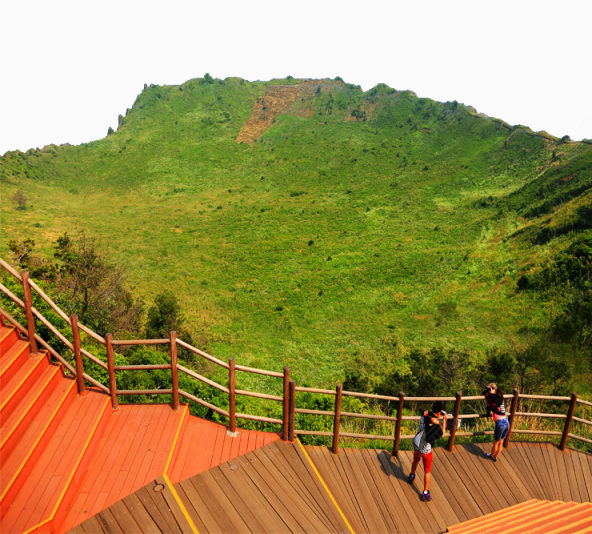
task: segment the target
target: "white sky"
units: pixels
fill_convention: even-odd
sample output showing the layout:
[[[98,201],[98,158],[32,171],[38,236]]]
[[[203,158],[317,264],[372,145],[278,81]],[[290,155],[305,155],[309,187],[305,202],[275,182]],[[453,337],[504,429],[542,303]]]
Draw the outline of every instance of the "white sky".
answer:
[[[456,100],[475,107],[479,112],[559,136],[568,135],[573,139],[592,138],[592,0],[543,0],[397,1],[357,0],[238,1],[216,0],[114,0],[3,0],[0,10],[0,152],[68,142],[76,144],[104,137],[109,126],[116,127],[118,115],[130,107],[145,84],[179,84],[208,72],[215,77],[239,76],[253,81],[289,76],[309,78],[338,76],[367,90],[381,81],[398,90],[411,89],[421,96],[441,101]]]

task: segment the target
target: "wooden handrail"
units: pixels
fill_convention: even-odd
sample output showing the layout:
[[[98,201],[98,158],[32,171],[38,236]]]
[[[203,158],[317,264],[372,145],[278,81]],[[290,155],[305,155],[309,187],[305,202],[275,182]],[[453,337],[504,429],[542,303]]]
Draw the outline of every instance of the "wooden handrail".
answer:
[[[248,396],[250,397],[268,400],[272,400],[278,402],[283,402],[283,397],[278,396],[274,395],[256,392],[246,390],[236,389],[235,392],[238,395]]]
[[[375,420],[380,421],[397,421],[399,417],[393,416],[384,416],[373,414],[366,414],[354,412],[346,412],[342,411],[341,414],[342,417],[347,417],[367,419]]]
[[[542,395],[528,394],[524,394],[520,393],[520,398],[525,399],[534,399],[547,400],[566,401],[570,401],[572,397],[566,396],[556,396]]]
[[[116,392],[117,395],[154,395],[173,394],[173,389],[162,389],[140,390],[123,390],[117,389]]]
[[[414,436],[401,435],[402,421],[418,421],[420,416],[402,414],[405,401],[415,403],[440,401],[455,402],[453,430],[447,447],[452,448],[455,436],[490,435],[493,431],[456,432],[457,422],[483,417],[483,414],[473,413],[460,414],[461,402],[482,401],[482,395],[462,396],[459,391],[455,397],[444,396],[432,397],[405,397],[346,391],[339,387],[334,390],[296,385],[290,378],[289,368],[285,368],[283,373],[236,364],[233,358],[227,363],[179,339],[172,332],[169,339],[135,340],[114,340],[109,333],[104,338],[79,322],[77,316],[68,317],[37,283],[29,279],[27,272],[20,274],[0,257],[0,266],[22,283],[24,296],[22,300],[1,283],[0,290],[27,314],[27,327],[23,326],[6,311],[0,308],[1,315],[22,332],[29,337],[32,351],[38,342],[71,373],[77,378],[79,392],[85,391],[85,381],[110,394],[114,410],[118,405],[118,395],[151,394],[173,394],[173,407],[179,407],[179,394],[228,418],[230,431],[235,430],[235,420],[238,418],[283,425],[282,439],[294,439],[294,433],[333,437],[333,449],[337,451],[340,437],[394,441],[393,454],[397,452],[400,439],[409,439]],[[577,405],[592,406],[592,402],[577,398],[575,394],[570,397],[553,395],[520,394],[516,391],[512,394],[503,395],[507,399],[512,399],[512,408],[509,415],[510,431],[505,441],[505,447],[512,433],[554,436],[561,436],[560,448],[564,448],[567,440],[571,438],[592,443],[588,438],[570,433],[571,421],[592,426],[592,422],[573,415]],[[162,370],[171,369],[172,389],[150,390],[121,390],[116,387],[115,371],[144,370]],[[114,346],[151,345],[169,344],[171,364],[114,365]],[[229,371],[229,386],[225,387],[179,364],[176,353],[177,345]],[[224,410],[179,389],[178,370],[229,395],[229,411]],[[236,413],[236,394],[283,403],[283,415],[281,420],[270,417]],[[283,379],[283,392],[281,396],[236,388],[236,371],[245,372]],[[396,422],[394,434],[390,436],[340,432],[340,423],[342,416],[377,421]],[[341,400],[343,396],[363,399],[393,402],[397,404],[397,416],[341,411]],[[517,411],[518,399],[529,399],[545,401],[570,401],[570,406],[567,414]],[[335,397],[335,407],[333,411],[296,408],[295,401],[296,391]],[[333,432],[295,430],[294,419],[296,413],[324,417],[333,417]],[[74,353],[76,364],[75,368],[35,333],[35,318],[39,319],[58,340]],[[543,430],[515,429],[512,424],[516,417],[553,419],[565,421],[563,432]],[[52,310],[72,328],[73,342],[69,341],[32,303],[32,289]],[[81,346],[80,331],[107,347],[107,364]],[[108,388],[84,371],[82,355],[108,371],[110,384]]]
[[[107,364],[83,348],[81,348],[81,353],[86,357],[104,369],[107,370]],[[104,345],[104,340],[103,343]]]
[[[587,443],[592,444],[592,439],[584,438],[584,437],[573,434],[569,434],[569,438],[570,438],[582,441]]]
[[[283,378],[283,374],[281,373],[249,367],[241,365],[237,365],[234,367],[238,370],[245,372],[280,378]]]
[[[299,408],[295,408],[295,413],[300,414],[320,415],[323,416],[334,416],[336,412],[332,411],[320,410],[311,409]]]
[[[194,353],[199,355],[208,360],[224,368],[228,369],[228,364],[227,364],[221,360],[210,355],[205,352],[200,350],[185,342],[180,339],[177,339],[177,344],[182,347]]]
[[[275,418],[240,413],[236,413],[236,418],[239,419],[251,420],[259,422],[271,423],[280,425],[283,424],[282,420]]]
[[[79,324],[79,328],[91,337],[96,341],[101,344],[104,344],[105,341],[103,337],[93,331],[89,328],[83,325],[84,324]]]
[[[573,421],[584,424],[588,425],[592,425],[592,421],[588,420],[573,416],[572,419]]]
[[[1,258],[0,259],[0,266],[1,266],[9,273],[18,280],[22,282],[22,278],[20,274],[11,266]]]
[[[71,324],[70,321],[71,320],[66,313],[61,310],[54,302],[34,281],[30,280],[29,283],[30,285],[37,293],[57,314],[69,325]]]
[[[168,339],[153,339],[149,340],[112,340],[113,346],[119,346],[146,345],[169,344],[170,340]]]
[[[229,413],[225,410],[221,409],[214,405],[189,393],[184,391],[185,390],[180,389],[179,394],[190,400],[199,404],[217,413],[226,417],[229,417]]]
[[[217,383],[179,364],[178,363],[177,368],[184,373],[197,379],[204,383],[205,383],[217,389],[226,393],[230,393],[229,392],[228,388]]]
[[[517,412],[514,414],[518,417],[529,417],[552,418],[563,419],[567,418],[567,414],[552,414],[532,412]]]
[[[160,370],[171,369],[171,364],[135,364],[133,365],[114,365],[114,370],[117,371],[142,370]]]
[[[15,303],[21,308],[24,310],[25,306],[24,302],[8,289],[7,287],[0,283],[0,291],[1,291],[6,295]]]

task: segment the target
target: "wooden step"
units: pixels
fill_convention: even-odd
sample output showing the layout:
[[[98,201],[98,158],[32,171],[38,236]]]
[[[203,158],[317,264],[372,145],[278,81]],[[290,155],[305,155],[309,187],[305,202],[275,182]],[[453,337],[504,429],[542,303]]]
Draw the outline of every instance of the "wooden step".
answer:
[[[30,356],[24,357],[18,362],[19,364],[12,377],[5,381],[0,376],[0,424],[4,424],[4,422],[20,403],[29,395],[32,384],[34,384],[49,363],[46,353],[40,353],[33,357]]]
[[[14,497],[0,519],[0,532],[24,532],[43,524],[48,524],[53,518],[83,458],[106,409],[111,405],[108,395],[93,392],[83,396],[76,395],[66,409],[60,422],[52,433],[52,438],[45,449],[36,460],[20,485],[18,493]]]
[[[1,482],[0,497],[0,512],[4,513],[18,492],[38,458],[52,439],[54,434],[66,412],[66,408],[74,399],[76,395],[76,384],[74,380],[62,378],[57,387],[51,391],[45,403],[36,407],[34,418],[20,436],[17,446],[5,457],[3,456],[0,466],[0,478]]]
[[[7,350],[11,347],[13,343],[19,339],[18,333],[14,327],[10,327],[2,326],[0,329],[0,357],[2,357]]]
[[[61,367],[57,365],[48,365],[32,387],[31,394],[10,413],[4,422],[0,427],[0,453],[4,463],[6,462],[18,442],[22,449],[24,434],[34,425],[34,421],[39,412],[41,412],[45,403],[49,400],[52,393],[59,385],[62,381],[63,377]]]
[[[56,516],[52,528],[55,532],[65,532],[142,487],[163,474],[170,463],[180,432],[188,417],[188,406],[183,406],[175,411],[168,405],[120,405],[119,410],[108,415],[108,423],[95,449],[85,474],[79,485],[70,487]]]
[[[16,374],[18,370],[25,360],[30,354],[29,343],[19,339],[14,341],[10,348],[4,353],[0,359],[0,379],[4,385]]]

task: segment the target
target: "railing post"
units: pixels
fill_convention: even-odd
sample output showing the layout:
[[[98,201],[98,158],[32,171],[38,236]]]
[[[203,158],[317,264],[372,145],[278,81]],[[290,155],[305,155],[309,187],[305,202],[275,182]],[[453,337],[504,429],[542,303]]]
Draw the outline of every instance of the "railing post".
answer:
[[[230,357],[229,362],[229,428],[229,432],[233,434],[236,432],[236,391],[235,359]]]
[[[452,452],[454,445],[456,430],[457,432],[458,420],[462,396],[462,391],[456,391],[456,397],[453,415],[453,422],[448,442],[446,449],[450,452]]]
[[[177,365],[177,352],[176,331],[171,331],[169,335],[170,347],[171,371],[172,385],[173,407],[174,410],[178,410],[180,405],[179,396],[178,368]]]
[[[295,389],[296,385],[294,380],[290,380],[289,385],[289,420],[288,441],[294,441],[295,421]]]
[[[86,388],[84,378],[84,370],[81,350],[80,333],[78,323],[78,315],[71,315],[70,319],[73,337],[73,345],[76,368],[76,372],[78,393],[81,394],[85,392]]]
[[[290,367],[284,367],[283,382],[283,425],[282,440],[287,441],[289,438],[289,416],[290,412],[289,401],[289,397]]]
[[[400,391],[399,394],[399,399],[397,407],[397,418],[394,438],[395,436],[392,453],[393,456],[398,456],[398,453],[400,441],[400,437],[402,421],[404,401],[405,396],[404,392]]]
[[[577,399],[577,394],[572,392],[570,405],[568,411],[567,417],[565,423],[562,437],[559,449],[563,451],[566,445],[573,416],[575,410]]]
[[[509,419],[509,426],[508,433],[503,443],[504,448],[509,448],[510,438],[512,433],[515,416],[517,409],[519,397],[519,390],[515,388],[513,390],[513,395],[510,412]]]
[[[107,355],[107,359],[109,380],[109,386],[112,404],[112,409],[117,411],[118,406],[117,390],[114,359],[114,354],[112,342],[112,334],[108,333],[105,336],[105,342]]]
[[[29,283],[29,273],[25,271],[22,274],[22,280],[24,295],[24,300],[27,323],[28,338],[30,346],[30,353],[34,354],[38,353],[37,343],[35,339],[35,322],[32,307],[32,300],[31,289]]]
[[[342,393],[342,385],[337,385],[336,388],[335,404],[334,409],[334,421],[332,451],[335,455],[338,451],[339,445],[339,436],[341,415]]]

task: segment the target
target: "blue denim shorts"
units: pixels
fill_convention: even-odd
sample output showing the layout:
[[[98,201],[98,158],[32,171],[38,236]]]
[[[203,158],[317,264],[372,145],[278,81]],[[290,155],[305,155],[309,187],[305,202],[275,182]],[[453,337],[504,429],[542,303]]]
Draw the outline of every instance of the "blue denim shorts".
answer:
[[[499,441],[503,439],[507,436],[509,429],[509,420],[506,418],[500,419],[496,422],[494,432],[494,441]]]

